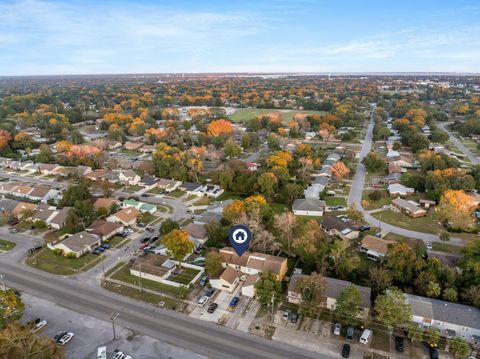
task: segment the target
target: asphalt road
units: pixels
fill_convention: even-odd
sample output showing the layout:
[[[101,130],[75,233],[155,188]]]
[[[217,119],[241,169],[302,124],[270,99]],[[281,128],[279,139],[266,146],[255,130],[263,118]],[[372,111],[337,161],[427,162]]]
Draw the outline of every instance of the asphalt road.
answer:
[[[407,237],[418,239],[428,242],[443,242],[438,235],[414,231],[398,227],[381,221],[372,216],[364,210],[361,203],[365,180],[366,172],[366,168],[361,162],[366,155],[370,152],[372,143],[374,120],[373,121],[374,107],[372,113],[362,148],[360,152],[358,165],[353,180],[349,194],[348,203],[349,205],[353,204],[363,213],[365,221],[372,226],[380,227],[383,231],[390,232]],[[460,245],[465,245],[465,241],[459,238],[450,237],[449,244]]]
[[[480,158],[478,157],[474,154],[458,140],[454,134],[445,127],[450,123],[439,123],[438,126],[443,130],[448,133],[450,141],[469,159],[471,163],[475,165],[480,164]]]
[[[271,359],[292,358],[301,359],[330,357],[248,334],[218,325],[194,319],[182,314],[153,307],[139,302],[135,302],[123,297],[98,288],[94,288],[71,280],[67,277],[58,277],[16,264],[12,264],[2,260],[0,264],[0,273],[4,274],[7,285],[81,313],[104,320],[108,320],[111,313],[121,313],[117,321],[122,326],[137,330],[146,335],[192,351],[210,358],[236,359],[241,358]]]

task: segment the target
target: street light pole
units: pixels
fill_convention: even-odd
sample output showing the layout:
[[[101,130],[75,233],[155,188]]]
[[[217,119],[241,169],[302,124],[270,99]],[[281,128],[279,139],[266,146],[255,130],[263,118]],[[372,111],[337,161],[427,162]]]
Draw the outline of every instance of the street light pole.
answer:
[[[112,322],[113,338],[113,340],[116,340],[116,334],[115,325],[115,321],[119,315],[119,313],[115,314],[115,315],[112,313],[110,318]]]

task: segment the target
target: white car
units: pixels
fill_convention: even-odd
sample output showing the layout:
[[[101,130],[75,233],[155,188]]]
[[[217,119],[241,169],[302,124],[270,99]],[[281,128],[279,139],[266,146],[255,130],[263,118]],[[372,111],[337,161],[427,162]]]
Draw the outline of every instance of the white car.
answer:
[[[72,339],[74,335],[74,333],[70,332],[66,334],[58,341],[58,345],[63,346],[69,342]]]
[[[433,248],[432,243],[427,243],[427,247],[426,245],[427,249],[428,250],[432,250]]]
[[[41,321],[36,324],[35,325],[32,330],[33,333],[37,332],[43,328],[47,325],[47,321],[45,320],[43,320]]]
[[[125,359],[125,354],[124,356],[123,352],[119,351],[117,352],[116,352],[112,358],[113,359]]]
[[[203,306],[208,302],[209,298],[208,296],[204,296],[200,298],[197,303],[198,303],[199,306]]]
[[[336,323],[334,327],[334,335],[340,335],[341,333],[341,328],[342,328],[341,324],[337,323]]]
[[[129,355],[128,355],[123,359],[134,359]]]

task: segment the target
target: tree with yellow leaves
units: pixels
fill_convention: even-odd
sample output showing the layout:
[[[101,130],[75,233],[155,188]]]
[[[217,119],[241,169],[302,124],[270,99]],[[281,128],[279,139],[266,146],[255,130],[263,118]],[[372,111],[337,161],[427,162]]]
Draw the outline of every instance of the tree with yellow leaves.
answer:
[[[12,137],[11,133],[5,130],[1,129],[0,130],[0,151],[2,151],[6,149],[9,143],[12,139]]]
[[[455,229],[459,229],[465,231],[472,231],[476,229],[476,221],[474,215],[474,210],[476,206],[468,195],[462,190],[446,190],[443,194],[437,207],[436,212],[438,218],[449,226]]]
[[[233,128],[232,123],[224,119],[220,119],[218,120],[212,121],[208,126],[207,130],[207,134],[210,136],[215,137],[222,135],[229,135],[233,132]]]
[[[332,165],[331,170],[333,175],[339,180],[344,178],[348,176],[350,171],[348,167],[341,161],[337,161],[336,163]]]
[[[61,141],[56,142],[55,147],[58,153],[65,153],[69,151],[73,145],[70,141],[65,140],[61,140]]]
[[[178,229],[174,229],[163,237],[163,241],[162,242],[165,246],[169,255],[175,260],[179,262],[187,255],[193,251],[194,246],[192,242],[189,238],[188,232]]]

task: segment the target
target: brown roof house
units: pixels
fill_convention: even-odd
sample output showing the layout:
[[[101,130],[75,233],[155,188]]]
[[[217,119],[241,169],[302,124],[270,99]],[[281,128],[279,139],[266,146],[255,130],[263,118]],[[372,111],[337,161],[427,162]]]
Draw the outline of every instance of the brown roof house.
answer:
[[[99,198],[95,201],[93,207],[94,205],[95,210],[97,210],[101,208],[104,208],[108,210],[115,204],[119,205],[119,201],[115,198],[111,198],[101,197],[103,198]]]
[[[130,226],[134,225],[136,222],[141,213],[139,210],[133,207],[127,207],[129,208],[124,208],[120,210],[114,214],[110,215],[107,219],[107,221],[111,222],[122,223],[123,225]]]
[[[388,246],[396,242],[393,241],[382,239],[371,235],[366,235],[362,240],[359,246],[360,251],[365,253],[367,258],[372,260],[377,261],[386,256],[388,251]]]
[[[392,208],[405,214],[412,218],[416,218],[426,216],[427,212],[427,211],[419,206],[414,202],[412,201],[408,201],[401,198],[397,198],[393,200],[391,204]]]
[[[95,220],[87,229],[87,231],[100,237],[104,241],[109,239],[124,230],[124,226],[122,224],[100,220]]]
[[[23,218],[24,216],[29,215],[36,209],[37,205],[35,204],[25,202],[21,202],[11,211],[12,215],[19,219]]]
[[[189,237],[189,238],[197,247],[199,246],[203,246],[207,240],[207,233],[204,225],[202,224],[189,223],[188,225],[187,225],[183,228],[182,229],[188,233]]]
[[[101,238],[98,236],[93,234],[86,231],[83,231],[70,236],[62,241],[55,244],[48,244],[48,247],[53,250],[58,248],[63,250],[63,254],[66,255],[70,253],[74,253],[78,257],[79,257],[93,250],[97,246],[101,244]]]
[[[229,266],[220,274],[216,276],[211,277],[209,281],[212,287],[221,290],[229,292],[227,293],[232,293],[240,282],[241,280],[245,280],[247,276],[246,274]]]
[[[126,150],[133,151],[139,150],[142,146],[143,148],[143,143],[139,142],[131,142],[127,141],[126,143],[125,141],[124,147]]]

